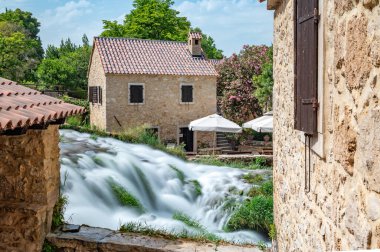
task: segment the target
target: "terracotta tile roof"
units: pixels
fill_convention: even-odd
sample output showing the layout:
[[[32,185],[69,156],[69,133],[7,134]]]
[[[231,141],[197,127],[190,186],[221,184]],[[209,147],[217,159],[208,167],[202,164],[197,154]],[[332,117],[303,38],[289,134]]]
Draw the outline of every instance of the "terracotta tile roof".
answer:
[[[173,75],[204,76],[216,76],[217,74],[214,66],[204,57],[193,57],[188,49],[188,44],[181,42],[149,40],[121,38],[103,38],[95,37],[94,45],[98,48],[102,62],[103,68],[106,74],[150,74]]]
[[[224,59],[209,59],[209,62],[215,66],[218,65],[224,61]]]
[[[17,83],[0,77],[0,132],[6,130],[11,130],[17,128],[23,128],[38,124],[44,124],[52,122],[59,119],[62,119],[70,115],[83,113],[85,109],[81,107],[66,103],[61,100],[45,95],[44,95],[37,91],[17,84]]]
[[[190,38],[197,39],[202,39],[202,33],[198,32],[190,32],[189,35]]]

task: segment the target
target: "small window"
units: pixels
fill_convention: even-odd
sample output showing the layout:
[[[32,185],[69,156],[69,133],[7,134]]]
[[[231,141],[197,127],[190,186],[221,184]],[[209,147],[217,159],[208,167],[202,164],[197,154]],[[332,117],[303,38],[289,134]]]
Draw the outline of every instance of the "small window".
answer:
[[[193,85],[181,85],[181,102],[184,103],[192,103],[193,101]]]
[[[132,104],[143,104],[144,102],[144,86],[141,84],[129,84],[129,103]]]
[[[195,45],[198,45],[199,44],[199,40],[196,39],[195,41]]]
[[[102,102],[102,88],[99,86],[93,86],[89,87],[89,92],[88,96],[89,98],[89,102],[96,104],[96,103],[101,104]]]

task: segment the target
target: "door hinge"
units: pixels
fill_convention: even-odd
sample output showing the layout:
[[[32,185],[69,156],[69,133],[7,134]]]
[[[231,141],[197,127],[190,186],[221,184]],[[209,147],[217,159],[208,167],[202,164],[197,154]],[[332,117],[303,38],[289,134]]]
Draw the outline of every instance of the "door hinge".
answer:
[[[314,12],[313,19],[314,17],[314,21],[317,25],[319,23],[320,17],[319,12],[317,8],[314,8]]]
[[[319,103],[317,99],[316,98],[313,98],[309,99],[301,99],[302,104],[305,105],[312,105],[313,110],[316,111],[317,111],[319,107]]]

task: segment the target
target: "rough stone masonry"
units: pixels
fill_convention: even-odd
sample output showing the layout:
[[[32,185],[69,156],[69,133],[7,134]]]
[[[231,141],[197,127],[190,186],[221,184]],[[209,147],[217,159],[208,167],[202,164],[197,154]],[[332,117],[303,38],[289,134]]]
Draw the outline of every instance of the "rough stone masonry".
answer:
[[[319,51],[320,56],[319,67],[322,89],[320,101],[321,110],[318,118],[321,122],[319,143],[322,154],[312,152],[311,179],[311,193],[304,193],[304,154],[305,150],[302,133],[294,129],[294,0],[271,1],[271,5],[275,2],[274,41],[274,147],[275,219],[279,251],[323,251],[380,248],[380,108],[379,104],[380,86],[380,8],[378,0],[320,0],[319,11],[321,15]]]
[[[0,194],[0,251],[40,252],[42,247],[45,237],[50,230],[53,209],[58,197],[60,184],[59,175],[59,151],[58,142],[59,140],[58,125],[51,125],[45,130],[28,130],[26,134],[14,136],[0,135]]]

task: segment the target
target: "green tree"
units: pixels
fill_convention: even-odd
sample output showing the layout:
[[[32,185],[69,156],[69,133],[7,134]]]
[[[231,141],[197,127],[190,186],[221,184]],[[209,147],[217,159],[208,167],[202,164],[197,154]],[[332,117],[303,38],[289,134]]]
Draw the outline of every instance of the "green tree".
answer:
[[[91,48],[89,45],[87,36],[85,34],[82,39],[83,44],[80,46],[75,45],[70,39],[62,40],[60,46],[56,47],[52,45],[49,45],[46,51],[46,56],[38,67],[38,77],[40,82],[51,88],[58,86],[60,86],[65,89],[74,90],[87,90],[87,73],[89,61],[91,53]]]
[[[43,56],[43,51],[42,44],[38,36],[40,24],[37,19],[33,17],[32,13],[20,10],[21,9],[9,10],[7,8],[6,12],[0,13],[0,38],[1,42],[0,61],[0,73],[4,76],[20,82],[27,81],[35,81],[36,77],[35,72],[38,64],[41,60]]]
[[[202,33],[202,48],[206,56],[210,59],[222,59],[223,57],[223,51],[219,49],[216,48],[215,42],[213,38],[204,33],[203,33],[201,29],[197,27],[198,28],[193,29],[193,31],[200,32]]]
[[[104,30],[101,36],[108,37],[126,37],[146,39],[181,41],[186,41],[188,33],[190,29],[190,23],[186,17],[179,17],[179,12],[171,8],[174,3],[172,0],[134,0],[133,5],[134,9],[126,16],[123,24],[119,24],[115,21],[103,21],[104,25]]]
[[[36,40],[30,39],[26,33],[24,28],[17,24],[10,22],[4,21],[0,21],[0,76],[16,81],[20,82],[28,78],[26,77],[34,75],[34,71],[37,67],[38,59],[35,58],[36,52],[36,47],[38,47],[38,43]]]
[[[267,52],[267,56],[268,61],[263,64],[261,74],[253,76],[253,84],[256,88],[254,94],[262,108],[266,111],[268,111],[272,109],[272,105],[273,85],[274,82],[273,77],[273,46],[271,46]]]

